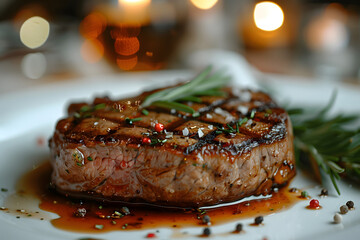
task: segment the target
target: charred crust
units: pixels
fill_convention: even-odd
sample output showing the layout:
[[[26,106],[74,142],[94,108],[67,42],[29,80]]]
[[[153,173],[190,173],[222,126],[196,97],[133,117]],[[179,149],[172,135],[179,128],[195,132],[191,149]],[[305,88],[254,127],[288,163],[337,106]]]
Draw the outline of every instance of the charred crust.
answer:
[[[274,102],[265,93],[243,90],[252,95],[251,100],[243,100],[241,95],[236,97],[228,90],[228,97],[204,97],[203,104],[193,105],[200,114],[197,118],[189,114],[151,107],[147,108],[149,115],[143,115],[138,103],[149,93],[145,93],[135,98],[113,101],[108,98],[96,99],[91,105],[105,103],[107,108],[95,111],[83,118],[75,117],[74,113],[87,103],[76,104],[69,108],[70,116],[58,122],[54,136],[49,141],[56,173],[54,181],[59,177],[78,186],[80,190],[71,194],[108,201],[147,202],[163,205],[190,206],[202,206],[237,200],[250,195],[269,194],[274,186],[282,185],[295,175],[295,163],[293,157],[291,125],[287,113]],[[93,153],[83,155],[93,157],[94,161],[85,161],[81,168],[63,162],[66,154],[71,156],[73,149],[84,149]],[[155,132],[154,125],[158,122],[164,124],[166,132]],[[83,185],[81,181],[72,181],[77,175],[89,182]],[[92,171],[96,177],[85,175],[89,165]],[[132,122],[126,122],[126,118],[140,118],[143,120]],[[285,148],[281,156],[277,157],[277,147]],[[248,181],[257,177],[256,189]],[[164,177],[166,186],[157,186],[165,183],[159,183]],[[249,171],[246,177],[241,176],[243,171]],[[242,111],[241,104],[247,108],[247,112]],[[207,194],[213,198],[200,199]],[[181,196],[172,199],[179,191]],[[189,133],[184,133],[185,128],[189,128]],[[236,168],[237,174],[230,173]],[[148,181],[153,176],[157,179]],[[172,136],[168,137],[167,132],[170,132]],[[246,122],[238,123],[247,118]],[[103,163],[97,160],[103,158]],[[185,185],[191,185],[188,190]],[[228,195],[219,197],[223,193]],[[126,181],[130,179],[131,185]],[[108,191],[106,196],[103,191]]]
[[[238,118],[228,123],[232,124],[245,117],[251,119],[251,112],[254,111],[258,114],[252,119],[253,123],[248,126],[249,129],[243,127],[239,129],[240,133],[250,136],[252,138],[239,144],[225,144],[215,141],[216,135],[216,131],[211,131],[201,138],[195,132],[187,137],[197,140],[195,143],[185,147],[179,146],[178,150],[183,149],[183,154],[188,155],[195,151],[199,150],[206,145],[217,145],[232,153],[240,154],[246,152],[257,146],[264,144],[270,144],[276,141],[282,140],[287,135],[285,123],[287,119],[287,115],[285,111],[277,106],[266,94],[259,92],[254,93],[250,91],[253,95],[251,102],[255,102],[258,104],[250,108],[247,114],[243,115],[236,111],[229,112]],[[83,119],[71,118],[65,119],[59,122],[57,128],[63,135],[64,140],[69,143],[80,144],[91,144],[90,142],[112,145],[111,144],[122,142],[129,144],[141,144],[142,136],[134,136],[117,134],[119,129],[124,126],[136,128],[135,127],[144,123],[139,123],[129,124],[125,123],[125,115],[117,120],[113,117],[102,116],[102,120],[113,122],[119,126],[115,128],[106,130],[106,134],[96,134],[90,131],[85,130],[75,135],[72,129],[83,124]],[[165,109],[150,107],[148,111],[154,111],[175,116],[181,116],[178,120],[169,123],[166,129],[173,132],[177,135],[182,135],[182,131],[175,131],[173,130],[183,125],[188,121],[195,120],[205,124],[210,124],[217,128],[224,127],[224,124],[199,117],[197,118],[179,113],[172,113]],[[205,105],[197,110],[203,116],[209,113],[213,113],[214,109],[218,107],[226,109],[226,104],[238,97],[231,93],[230,89],[226,89],[229,95],[227,98],[220,98],[212,101],[205,99]],[[147,92],[137,97],[137,104],[133,102],[126,106],[127,100],[112,101],[108,97],[96,98],[92,104],[106,103],[109,106],[121,106],[122,111],[130,109],[131,113],[138,112],[138,102],[151,92]],[[252,132],[252,128],[256,127],[257,123],[269,124],[271,126],[268,132],[262,135]],[[68,109],[70,113],[77,111],[87,103],[81,103],[77,104],[71,104]],[[164,134],[160,134],[152,138],[166,139]],[[234,134],[226,134],[228,139],[234,137]],[[141,113],[135,113],[136,117],[141,117]],[[151,147],[156,147],[163,146],[163,144],[159,144]],[[148,126],[150,133],[153,127]],[[96,111],[93,118],[100,119],[96,117]]]

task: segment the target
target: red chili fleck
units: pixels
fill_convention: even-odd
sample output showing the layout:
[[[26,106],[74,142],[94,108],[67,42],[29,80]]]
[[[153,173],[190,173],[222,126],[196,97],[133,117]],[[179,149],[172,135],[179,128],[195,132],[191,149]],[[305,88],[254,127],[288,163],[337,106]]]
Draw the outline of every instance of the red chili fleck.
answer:
[[[319,201],[316,199],[312,199],[309,204],[309,207],[312,208],[316,209],[317,208],[320,206]]]
[[[37,145],[40,146],[44,146],[45,141],[43,137],[38,137],[37,140]]]
[[[224,147],[228,147],[232,144],[228,143],[223,143],[222,146]]]
[[[145,137],[142,139],[142,143],[145,144],[151,144],[151,139],[147,137]]]
[[[122,160],[120,164],[121,168],[123,168],[124,169],[128,167],[127,161],[126,163],[123,159],[123,162]]]
[[[103,213],[99,211],[97,211],[94,213],[98,216],[103,215]]]
[[[156,234],[154,233],[148,233],[146,237],[149,238],[155,238],[156,236]]]
[[[160,132],[162,132],[164,129],[164,125],[160,123],[157,123],[155,126],[155,131]]]

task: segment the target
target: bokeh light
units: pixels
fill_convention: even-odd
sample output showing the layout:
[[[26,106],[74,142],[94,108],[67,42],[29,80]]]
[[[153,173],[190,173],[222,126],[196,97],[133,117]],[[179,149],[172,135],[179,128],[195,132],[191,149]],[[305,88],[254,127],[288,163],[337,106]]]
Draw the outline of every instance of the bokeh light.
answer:
[[[217,0],[191,0],[191,3],[196,7],[200,9],[206,10],[211,8],[219,1]]]
[[[85,17],[83,21],[81,22],[80,27],[80,32],[83,37],[88,38],[96,38],[105,30],[106,24],[107,24],[106,19],[102,14],[94,12]]]
[[[254,20],[257,27],[262,30],[267,31],[273,31],[279,28],[283,25],[284,19],[284,14],[280,6],[275,3],[267,1],[256,4],[254,11]]]
[[[348,46],[350,39],[349,33],[346,27],[346,14],[343,9],[339,4],[329,4],[322,13],[317,16],[309,24],[306,28],[305,37],[306,43],[311,49],[315,51],[332,52],[336,52],[343,51]]]
[[[117,24],[115,29],[114,27],[110,32],[111,38],[114,39],[128,37],[135,37],[139,35],[141,30],[141,25],[137,24],[128,25],[126,24]]]
[[[117,38],[114,45],[115,51],[119,54],[125,56],[133,55],[139,51],[140,45],[139,41],[137,37],[130,37],[128,38]]]
[[[151,4],[151,0],[118,0],[119,7],[120,7],[124,9],[133,13],[136,12],[140,11],[140,12],[145,9]]]
[[[137,5],[148,6],[151,2],[151,0],[118,0],[118,1],[120,5],[123,4],[131,5],[135,6]]]
[[[135,56],[127,58],[123,58],[119,57],[116,59],[116,62],[118,66],[121,70],[125,70],[126,71],[131,70],[137,65],[138,61],[138,58],[135,54]]]
[[[46,58],[43,53],[29,53],[23,57],[21,64],[21,68],[24,75],[29,78],[32,79],[38,79],[44,75],[46,71],[47,67],[47,62]]]
[[[50,25],[48,21],[38,16],[34,16],[26,20],[22,25],[20,29],[20,38],[22,43],[26,46],[32,49],[38,48],[44,44],[48,38],[50,30]]]
[[[84,60],[89,63],[95,63],[101,60],[104,54],[104,48],[100,41],[96,39],[86,39],[83,43],[81,47],[81,55]]]

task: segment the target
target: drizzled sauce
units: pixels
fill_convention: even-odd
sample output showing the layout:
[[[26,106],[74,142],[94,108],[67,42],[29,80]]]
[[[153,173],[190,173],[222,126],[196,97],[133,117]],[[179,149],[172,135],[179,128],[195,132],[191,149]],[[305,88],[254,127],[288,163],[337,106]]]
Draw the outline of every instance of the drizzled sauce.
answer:
[[[39,204],[40,209],[57,214],[59,217],[52,219],[48,218],[53,226],[59,229],[76,232],[97,233],[101,232],[125,230],[152,229],[167,227],[177,229],[184,227],[204,227],[207,225],[202,222],[203,215],[208,215],[211,219],[212,226],[231,222],[246,218],[253,218],[260,215],[267,215],[290,208],[295,203],[302,200],[299,196],[299,192],[291,192],[285,187],[274,193],[269,197],[253,200],[246,200],[229,206],[225,206],[201,210],[194,210],[174,209],[145,206],[139,206],[129,205],[130,214],[119,218],[113,218],[115,211],[119,211],[125,204],[105,204],[101,202],[74,200],[50,190],[49,185],[51,170],[50,164],[46,162],[35,169],[24,175],[17,185],[17,197],[26,196],[41,202]],[[86,208],[86,213],[85,217],[76,217],[74,214],[78,208]],[[5,202],[5,207],[11,210],[14,196],[10,196]]]

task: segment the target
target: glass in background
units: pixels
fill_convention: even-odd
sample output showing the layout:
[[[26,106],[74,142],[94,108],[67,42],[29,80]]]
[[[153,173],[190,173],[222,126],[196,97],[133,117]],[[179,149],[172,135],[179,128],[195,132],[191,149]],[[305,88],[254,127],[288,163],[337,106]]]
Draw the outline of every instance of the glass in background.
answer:
[[[281,0],[265,1],[257,0],[248,2],[239,12],[237,33],[239,38],[240,50],[248,60],[252,64],[262,71],[267,72],[313,77],[317,79],[336,80],[350,79],[360,81],[359,71],[360,45],[359,37],[360,21],[360,2],[355,0],[341,1],[317,0]]]
[[[303,51],[302,58],[306,64],[314,73],[320,79],[337,81],[356,77],[360,68],[359,61],[359,30],[360,26],[359,17],[360,3],[357,9],[337,3],[332,3],[328,4],[309,4],[303,18],[302,35],[301,44]]]
[[[92,63],[99,61],[104,57],[114,69],[128,71],[164,69],[170,61],[182,37],[185,32],[187,20],[187,1],[139,0],[118,0],[96,5],[93,9],[82,21],[80,25],[80,32],[84,39],[81,51],[83,57],[87,62]]]
[[[9,89],[15,89],[19,87],[25,87],[41,83],[52,78],[52,82],[61,78],[74,76],[73,67],[68,61],[65,55],[66,51],[64,45],[70,38],[74,31],[74,26],[77,26],[82,15],[83,5],[83,1],[81,0],[74,2],[67,0],[62,1],[30,0],[27,1],[17,0],[3,2],[0,6],[0,67],[2,74],[2,78],[0,79],[1,91],[5,92]]]

